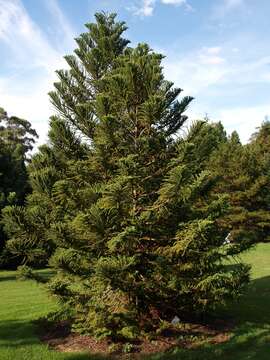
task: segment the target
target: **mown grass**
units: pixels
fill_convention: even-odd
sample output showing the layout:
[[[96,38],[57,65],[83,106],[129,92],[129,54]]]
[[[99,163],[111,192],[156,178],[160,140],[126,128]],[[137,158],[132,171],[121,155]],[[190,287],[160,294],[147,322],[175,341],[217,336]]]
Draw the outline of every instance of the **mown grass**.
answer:
[[[16,272],[0,272],[0,360],[83,360],[96,359],[98,358],[84,354],[70,354],[60,353],[49,350],[47,346],[41,343],[35,334],[36,330],[33,321],[53,310],[56,304],[48,296],[41,286],[32,281],[16,281]],[[47,274],[44,271],[40,273]]]
[[[205,345],[195,350],[176,349],[174,353],[159,354],[146,358],[153,360],[210,360],[214,359],[225,360],[270,360],[270,244],[259,244],[256,248],[246,253],[243,260],[252,265],[252,280],[246,294],[239,303],[230,305],[224,316],[228,316],[236,321],[237,325],[230,340],[226,343],[218,345]],[[0,272],[0,360],[80,360],[101,359],[101,357],[95,357],[88,354],[78,354],[59,353],[48,349],[46,345],[41,343],[35,333],[35,326],[32,322],[52,310],[56,305],[48,296],[42,287],[31,281],[16,281],[15,272]]]
[[[156,355],[151,357],[151,360],[216,360],[270,360],[270,244],[259,244],[243,256],[243,260],[252,266],[251,275],[252,279],[245,296],[237,303],[232,304],[222,314],[235,320],[237,325],[233,332],[231,339],[226,343],[218,345],[205,345],[195,350],[186,350],[182,349],[176,350],[174,354]]]

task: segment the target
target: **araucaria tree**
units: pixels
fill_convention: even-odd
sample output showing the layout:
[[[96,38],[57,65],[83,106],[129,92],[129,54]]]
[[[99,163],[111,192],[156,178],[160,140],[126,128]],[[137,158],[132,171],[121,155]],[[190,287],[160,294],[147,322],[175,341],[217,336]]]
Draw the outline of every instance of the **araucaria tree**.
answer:
[[[50,96],[58,114],[51,119],[49,137],[51,144],[38,155],[40,163],[46,158],[39,170],[32,169],[33,197],[45,198],[50,218],[47,229],[42,234],[43,241],[53,242],[56,249],[49,262],[57,271],[49,284],[50,289],[72,314],[74,327],[97,336],[133,337],[140,332],[158,326],[160,319],[170,319],[177,314],[181,319],[190,314],[198,315],[209,311],[227,300],[239,295],[248,279],[248,268],[239,262],[229,267],[224,260],[240,251],[237,245],[223,245],[226,234],[217,221],[227,208],[226,196],[208,195],[213,182],[210,173],[203,170],[190,154],[193,145],[190,140],[179,139],[177,135],[187,118],[184,113],[193,98],[187,97],[177,100],[181,91],[163,78],[161,63],[163,56],[154,52],[144,43],[132,49],[121,35],[127,29],[124,23],[116,22],[115,15],[96,14],[96,23],[86,25],[89,30],[76,39],[78,46],[74,55],[65,57],[70,69],[58,71],[59,80]]]

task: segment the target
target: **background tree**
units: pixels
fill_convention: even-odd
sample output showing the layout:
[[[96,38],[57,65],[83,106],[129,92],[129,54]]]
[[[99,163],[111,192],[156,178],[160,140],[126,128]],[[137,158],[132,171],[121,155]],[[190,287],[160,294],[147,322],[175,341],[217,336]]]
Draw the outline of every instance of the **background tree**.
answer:
[[[269,240],[270,220],[269,210],[270,208],[270,190],[269,156],[270,154],[268,145],[270,140],[269,123],[263,123],[257,133],[253,135],[252,140],[246,145],[241,144],[238,134],[235,131],[218,149],[210,158],[209,167],[219,180],[215,189],[217,193],[227,193],[229,196],[230,206],[230,210],[226,216],[221,220],[220,225],[226,227],[230,233],[231,240],[236,241],[240,241],[243,246],[248,246],[252,243]]]
[[[199,120],[193,121],[191,125],[189,126],[186,135],[185,133],[177,140],[179,144],[184,143],[189,145],[185,147],[185,156],[188,160],[197,170],[199,172],[206,169],[209,165],[209,161],[212,155],[218,150],[220,146],[228,141],[226,132],[223,126],[220,122],[215,123],[211,122],[207,117],[203,120]]]
[[[14,204],[23,205],[26,194],[31,190],[28,181],[28,177],[26,168],[27,154],[32,150],[36,138],[38,137],[36,131],[32,129],[31,124],[27,121],[14,116],[9,117],[5,111],[0,107],[0,213],[7,204]],[[6,237],[3,231],[3,223],[0,224],[0,254],[2,253],[6,242]],[[7,261],[7,251],[5,251],[5,256],[2,256],[2,264]]]
[[[37,155],[30,168],[30,175],[33,192],[27,204],[27,210],[11,207],[6,214],[12,230],[18,222],[11,210],[30,213],[38,201],[45,211],[42,216],[50,219],[42,229],[41,245],[36,238],[31,240],[33,247],[40,248],[52,241],[55,247],[50,263],[56,270],[56,274],[49,283],[49,289],[57,296],[69,313],[75,329],[101,336],[130,338],[159,326],[160,319],[169,319],[177,313],[182,317],[200,315],[239,295],[248,278],[248,268],[239,262],[228,268],[224,261],[232,254],[240,253],[238,245],[224,246],[225,230],[218,226],[218,221],[227,208],[226,198],[210,192],[213,182],[211,174],[203,169],[188,150],[194,148],[191,135],[180,141],[177,135],[188,117],[184,113],[193,98],[188,97],[178,100],[181,89],[174,88],[172,83],[165,80],[162,71],[161,63],[163,56],[154,52],[144,43],[134,48],[127,47],[128,41],[121,37],[126,28],[125,23],[115,22],[115,15],[96,14],[96,23],[86,25],[89,31],[78,37],[75,55],[66,57],[70,70],[58,71],[59,80],[50,96],[58,114],[51,119],[49,136],[50,144]],[[25,224],[24,218],[13,233],[17,237]],[[223,134],[213,126],[213,133]],[[43,163],[45,151],[47,160]]]

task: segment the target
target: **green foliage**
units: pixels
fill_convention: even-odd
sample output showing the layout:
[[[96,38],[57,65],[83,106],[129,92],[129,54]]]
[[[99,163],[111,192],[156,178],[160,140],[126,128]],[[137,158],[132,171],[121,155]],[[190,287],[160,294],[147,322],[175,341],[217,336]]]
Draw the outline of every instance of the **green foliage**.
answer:
[[[33,279],[34,278],[34,274],[32,269],[28,266],[24,265],[17,267],[17,278],[21,280]]]
[[[5,223],[2,219],[2,209],[6,206],[23,205],[26,194],[30,192],[30,189],[26,167],[27,157],[28,152],[33,149],[33,145],[37,136],[36,130],[32,129],[31,124],[27,121],[14,116],[9,117],[5,111],[0,107],[0,266],[13,267],[19,262],[11,251],[5,246],[7,238],[3,230]]]
[[[231,240],[240,242],[245,246],[258,241],[269,241],[270,237],[270,216],[269,212],[270,206],[270,174],[269,170],[270,160],[270,138],[269,123],[263,123],[257,133],[253,135],[251,142],[245,145],[240,144],[238,135],[234,132],[219,148],[212,156],[209,162],[209,168],[219,179],[215,190],[218,194],[224,192],[228,194],[231,208],[227,215],[220,221],[220,225],[228,230],[231,234]]]
[[[32,268],[26,265],[22,265],[17,267],[17,279],[22,280],[34,280],[37,282],[42,283],[46,283],[47,281],[47,279],[35,272],[34,272]]]
[[[185,317],[204,314],[240,295],[248,279],[248,268],[240,263],[230,266],[225,263],[231,253],[238,254],[242,249],[236,243],[226,247],[223,240],[228,232],[218,223],[228,210],[227,198],[212,191],[215,180],[206,167],[209,155],[219,143],[225,141],[222,125],[209,126],[203,123],[194,124],[188,135],[180,138],[178,134],[188,117],[184,114],[192,97],[177,98],[182,91],[164,79],[161,63],[164,56],[154,52],[144,43],[133,48],[127,47],[128,41],[121,37],[127,26],[115,21],[115,15],[96,14],[96,23],[87,25],[88,31],[77,39],[78,48],[74,51],[75,55],[66,57],[70,70],[58,71],[59,80],[50,96],[58,114],[50,119],[49,145],[41,147],[39,153],[34,156],[29,169],[33,194],[28,197],[26,209],[10,208],[6,211],[9,231],[26,246],[51,254],[50,263],[57,272],[47,286],[64,306],[74,310],[73,327],[79,331],[104,337],[132,339],[144,329],[155,329],[161,320],[169,320],[176,314]],[[29,251],[26,261],[31,261]]]
[[[125,343],[123,347],[123,352],[125,353],[129,353],[133,352],[135,348],[133,344],[129,343]]]

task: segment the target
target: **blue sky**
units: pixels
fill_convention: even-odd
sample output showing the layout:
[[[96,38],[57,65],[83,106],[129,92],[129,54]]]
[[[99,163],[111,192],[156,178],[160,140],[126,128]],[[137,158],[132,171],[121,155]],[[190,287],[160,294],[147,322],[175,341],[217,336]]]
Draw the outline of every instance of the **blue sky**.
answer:
[[[84,30],[84,24],[93,20],[94,13],[101,10],[118,12],[120,20],[125,20],[129,27],[126,35],[134,45],[139,42],[148,42],[152,48],[165,54],[164,67],[166,77],[184,90],[184,94],[194,96],[195,99],[188,112],[191,119],[202,118],[207,114],[212,121],[222,120],[228,132],[237,130],[245,143],[251,134],[270,112],[270,53],[269,30],[270,0],[0,0],[0,106],[5,108],[9,113],[31,120],[40,135],[40,144],[46,140],[49,116],[53,113],[47,94],[52,88],[56,69],[65,67],[63,55],[71,53],[75,46],[74,38]]]

